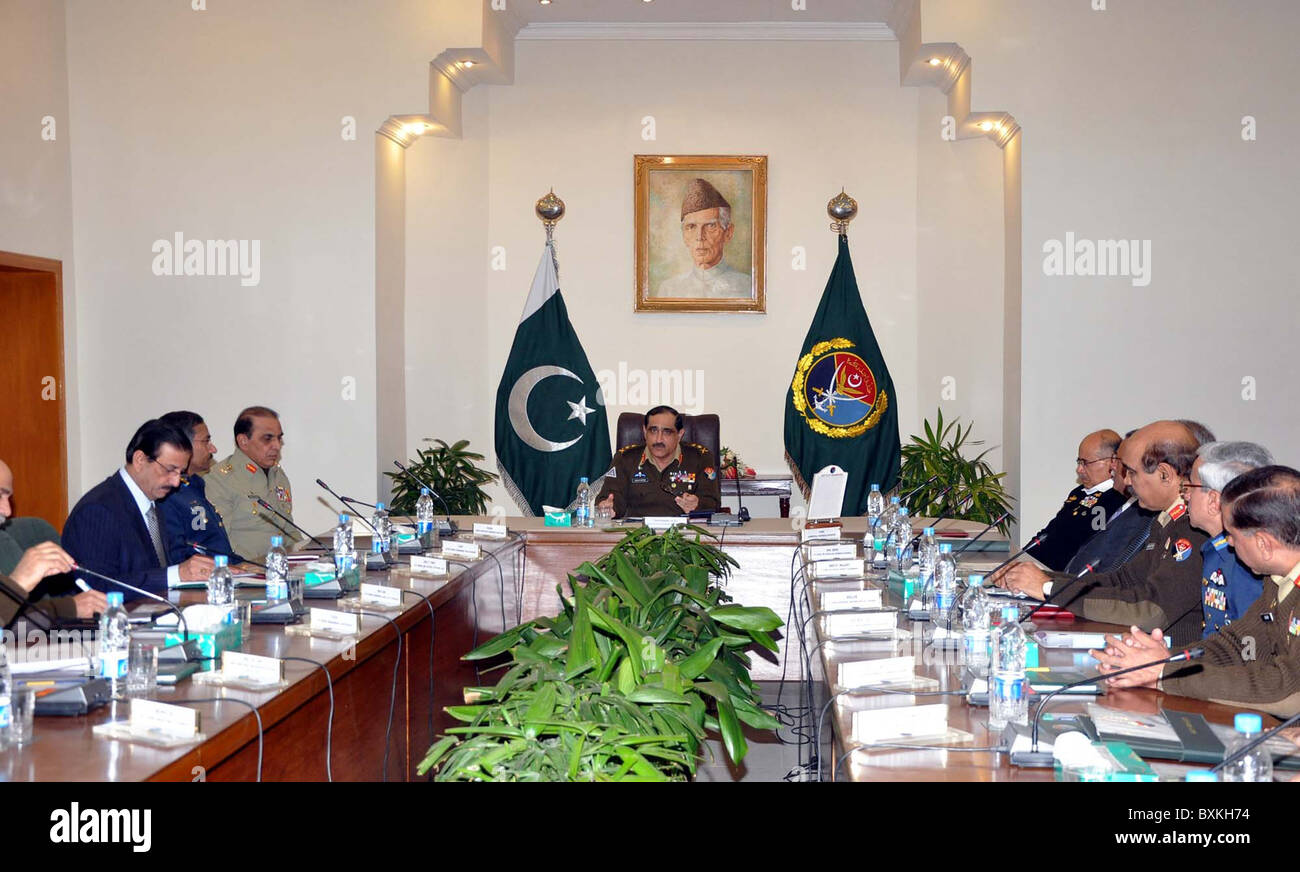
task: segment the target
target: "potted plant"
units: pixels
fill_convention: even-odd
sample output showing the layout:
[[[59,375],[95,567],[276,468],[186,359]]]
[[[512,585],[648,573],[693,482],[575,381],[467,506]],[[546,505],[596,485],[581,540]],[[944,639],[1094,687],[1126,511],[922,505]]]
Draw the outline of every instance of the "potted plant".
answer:
[[[925,436],[913,435],[910,443],[901,447],[902,461],[898,490],[903,493],[916,491],[909,502],[915,515],[933,518],[942,517],[991,523],[1010,509],[1011,499],[1002,482],[1005,473],[995,473],[984,459],[990,448],[971,458],[964,457],[963,450],[984,444],[982,440],[970,440],[974,424],[963,427],[959,418],[946,422],[939,408],[933,427],[928,419],[924,423]],[[1007,533],[1015,516],[1010,515],[997,526],[1001,532]]]
[[[486,511],[487,495],[481,487],[498,479],[497,475],[478,466],[475,462],[484,460],[483,455],[468,450],[468,440],[460,440],[451,445],[440,439],[427,438],[423,441],[436,443],[436,447],[420,449],[406,465],[415,476],[437,491],[446,504],[444,511],[450,515],[480,515]],[[384,473],[393,480],[390,513],[397,515],[414,515],[421,485],[399,471]]]

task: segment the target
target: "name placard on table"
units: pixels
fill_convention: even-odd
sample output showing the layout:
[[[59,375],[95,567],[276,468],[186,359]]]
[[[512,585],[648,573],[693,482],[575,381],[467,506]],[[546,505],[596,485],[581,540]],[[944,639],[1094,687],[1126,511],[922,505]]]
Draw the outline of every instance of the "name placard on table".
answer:
[[[439,557],[430,557],[415,555],[410,559],[410,571],[412,575],[436,577],[447,576],[448,566],[446,559]]]
[[[838,542],[841,538],[842,526],[838,524],[829,524],[831,525],[805,526],[801,532],[801,541],[805,543],[812,542]]]
[[[402,604],[402,592],[401,588],[363,582],[360,587],[360,600],[363,605],[375,605],[387,608],[400,608]]]
[[[169,737],[184,738],[194,737],[198,732],[200,722],[198,710],[184,706],[167,704],[145,699],[131,699],[129,711],[129,728],[134,733],[160,733]]]
[[[275,684],[283,680],[284,664],[279,658],[262,656],[233,651],[224,651],[222,655],[222,673],[225,678],[241,680],[265,684]]]
[[[814,562],[819,561],[853,559],[859,556],[858,546],[856,542],[839,542],[835,544],[809,545],[805,547],[807,560]]]
[[[476,543],[466,543],[453,540],[443,540],[442,545],[442,558],[449,559],[478,560],[481,555],[480,546]]]
[[[505,539],[508,534],[508,529],[506,524],[500,524],[473,523],[473,536],[477,538],[500,539]]]
[[[809,573],[812,578],[821,579],[844,578],[863,578],[865,573],[865,560],[861,558],[851,559],[828,560],[809,565]]]
[[[861,710],[853,712],[852,727],[853,740],[867,744],[901,740],[936,739],[946,737],[948,730],[947,724],[948,706],[942,703]]]
[[[360,630],[360,618],[358,614],[313,607],[310,611],[310,627],[313,632],[318,631],[342,635],[357,635]]]
[[[687,524],[688,519],[684,517],[674,516],[648,516],[644,518],[644,525],[658,533],[663,532],[674,526],[683,525]]]
[[[889,610],[838,613],[825,616],[825,623],[827,634],[831,638],[847,636],[881,634],[891,632],[897,627],[897,610]]]
[[[895,683],[910,682],[915,673],[915,655],[861,661],[843,662],[839,664],[839,685],[846,688],[865,687]]]
[[[883,592],[878,589],[847,591],[828,591],[820,594],[820,609],[827,611],[841,609],[878,609],[883,607]]]

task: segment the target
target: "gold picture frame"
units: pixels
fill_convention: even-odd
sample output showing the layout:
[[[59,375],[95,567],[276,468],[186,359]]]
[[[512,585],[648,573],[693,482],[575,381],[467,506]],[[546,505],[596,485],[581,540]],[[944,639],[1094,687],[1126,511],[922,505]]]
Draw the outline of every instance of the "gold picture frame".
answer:
[[[634,155],[636,280],[634,312],[738,312],[765,313],[765,288],[767,155]]]

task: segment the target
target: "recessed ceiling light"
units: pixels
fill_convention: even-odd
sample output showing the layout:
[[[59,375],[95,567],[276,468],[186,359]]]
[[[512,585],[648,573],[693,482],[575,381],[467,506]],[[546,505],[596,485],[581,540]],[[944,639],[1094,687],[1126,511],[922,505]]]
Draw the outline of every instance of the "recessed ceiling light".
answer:
[[[942,58],[934,57],[929,59],[928,63],[932,66],[938,66],[945,62]]]
[[[994,126],[993,122],[985,120],[979,124],[980,129],[986,132],[991,131]]]
[[[469,59],[461,61],[461,65],[465,68],[471,68],[475,66],[475,61]]]
[[[551,4],[551,0],[539,0],[540,4],[543,5],[549,5]]]

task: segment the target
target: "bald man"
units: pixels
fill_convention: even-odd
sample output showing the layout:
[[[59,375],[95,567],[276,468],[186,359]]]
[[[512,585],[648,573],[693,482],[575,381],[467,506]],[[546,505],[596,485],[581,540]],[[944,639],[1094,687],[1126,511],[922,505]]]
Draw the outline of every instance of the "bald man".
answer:
[[[1028,554],[1053,571],[1063,571],[1082,545],[1096,533],[1106,528],[1109,519],[1127,499],[1122,491],[1115,489],[1111,474],[1112,461],[1121,442],[1119,434],[1108,428],[1088,434],[1079,444],[1075,470],[1077,486],[1070,491],[1054,518],[1032,538],[1041,540],[1041,544],[1031,548]]]
[[[1048,601],[1087,619],[1136,626],[1148,631],[1159,628],[1178,645],[1190,645],[1202,636],[1201,585],[1202,562],[1200,549],[1209,536],[1193,528],[1181,491],[1196,457],[1197,442],[1185,425],[1175,421],[1159,421],[1142,428],[1123,441],[1118,455],[1131,490],[1141,506],[1160,513],[1151,523],[1148,540],[1137,556],[1115,571],[1097,574],[1089,573],[1080,578],[1061,573],[1047,573],[1027,562],[1016,563],[995,574],[992,580],[999,586]]]

